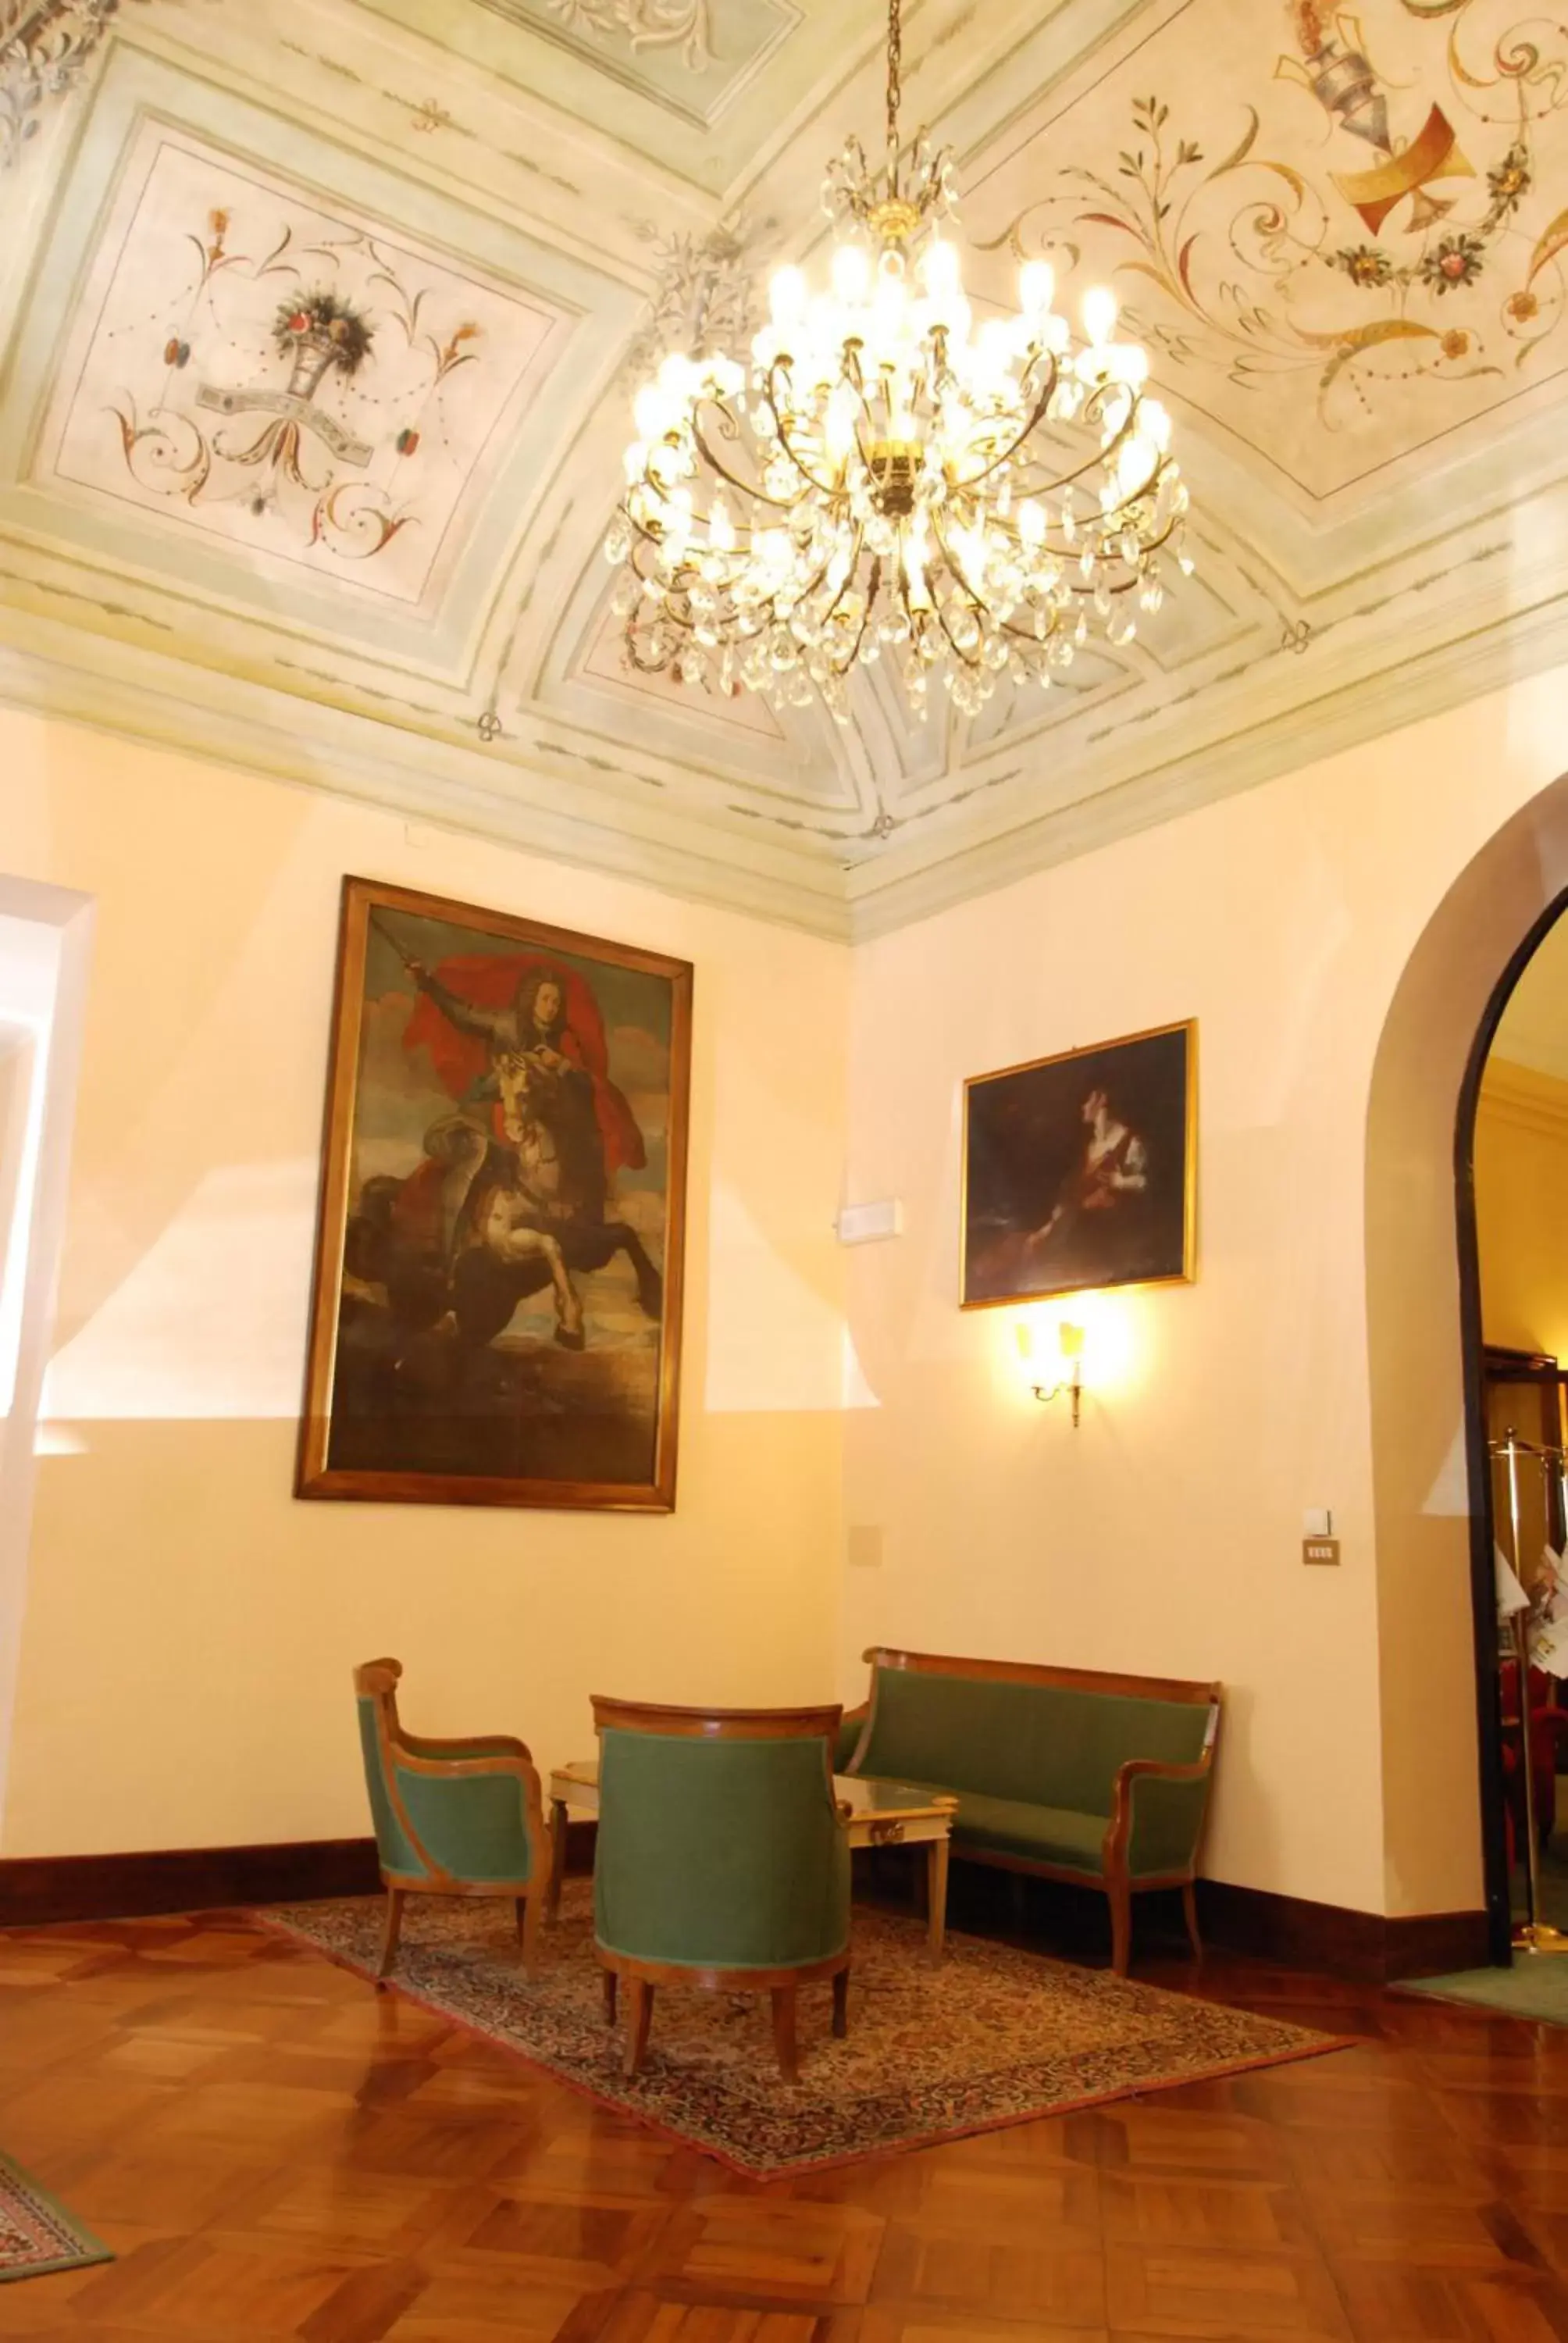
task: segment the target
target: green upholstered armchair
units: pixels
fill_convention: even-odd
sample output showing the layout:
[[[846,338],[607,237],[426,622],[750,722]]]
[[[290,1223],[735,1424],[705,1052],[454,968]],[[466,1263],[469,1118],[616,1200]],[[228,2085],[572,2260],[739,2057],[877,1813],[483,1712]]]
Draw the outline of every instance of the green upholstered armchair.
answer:
[[[386,1978],[394,1962],[405,1899],[409,1893],[514,1897],[525,1972],[534,1968],[538,1911],[548,1888],[551,1866],[538,1775],[522,1741],[504,1735],[435,1740],[410,1735],[401,1725],[396,1701],[402,1664],[384,1657],[354,1670],[361,1745],[382,1878],[389,1896],[378,1976]]]
[[[646,2052],[655,1988],[672,1984],[771,1994],[775,2050],[786,2080],[797,2078],[796,1996],[801,1983],[832,1978],[834,2034],[846,2032],[849,1942],[850,1865],[846,1828],[832,1790],[833,1756],[841,1712],[838,1706],[798,1710],[695,1710],[594,1699],[599,1745],[598,1823],[595,1873],[595,1952],[606,1972],[606,2012],[614,2020],[618,1978],[629,1987],[623,2069],[635,2076]]]

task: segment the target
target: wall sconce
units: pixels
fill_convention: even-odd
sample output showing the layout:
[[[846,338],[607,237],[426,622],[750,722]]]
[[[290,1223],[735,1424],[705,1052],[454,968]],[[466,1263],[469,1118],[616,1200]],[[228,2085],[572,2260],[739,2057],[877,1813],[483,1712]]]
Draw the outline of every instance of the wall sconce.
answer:
[[[1037,1370],[1032,1327],[1022,1322],[1016,1328],[1020,1352],[1030,1372],[1032,1390],[1038,1402],[1050,1403],[1065,1391],[1070,1394],[1072,1428],[1080,1428],[1082,1388],[1081,1371],[1085,1330],[1080,1325],[1060,1321],[1054,1329],[1061,1369],[1055,1381],[1045,1382]]]

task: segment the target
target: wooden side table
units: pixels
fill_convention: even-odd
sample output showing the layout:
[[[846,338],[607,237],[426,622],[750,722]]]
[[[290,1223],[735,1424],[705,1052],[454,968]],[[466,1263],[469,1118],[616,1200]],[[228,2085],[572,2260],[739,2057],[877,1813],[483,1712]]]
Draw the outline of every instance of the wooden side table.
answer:
[[[851,1848],[896,1845],[926,1845],[928,1877],[928,1953],[933,1963],[940,1960],[944,1946],[951,1822],[958,1799],[899,1783],[852,1776],[834,1776],[833,1790]],[[596,1816],[598,1811],[598,1767],[596,1760],[569,1764],[552,1772],[549,1782],[552,1868],[545,1915],[551,1923],[558,1918],[566,1860],[568,1810]]]

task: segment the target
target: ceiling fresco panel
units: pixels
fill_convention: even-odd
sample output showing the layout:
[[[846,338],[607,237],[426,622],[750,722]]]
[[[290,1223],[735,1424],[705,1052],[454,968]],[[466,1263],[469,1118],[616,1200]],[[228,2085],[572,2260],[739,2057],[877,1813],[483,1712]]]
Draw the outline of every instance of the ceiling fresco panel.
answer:
[[[494,436],[545,372],[560,315],[352,217],[307,204],[286,183],[154,127],[90,270],[80,309],[85,327],[61,371],[57,406],[33,474],[41,486],[58,481],[213,534],[242,553],[299,564],[359,589],[417,604],[428,590]]]
[[[1314,502],[1383,488],[1439,447],[1446,463],[1522,414],[1556,402],[1568,359],[1568,27],[1515,0],[1160,0],[1020,121],[970,174],[964,216],[970,234],[995,249],[983,282],[1004,284],[1018,254],[1051,251],[1077,286],[1111,277],[1166,389]]]

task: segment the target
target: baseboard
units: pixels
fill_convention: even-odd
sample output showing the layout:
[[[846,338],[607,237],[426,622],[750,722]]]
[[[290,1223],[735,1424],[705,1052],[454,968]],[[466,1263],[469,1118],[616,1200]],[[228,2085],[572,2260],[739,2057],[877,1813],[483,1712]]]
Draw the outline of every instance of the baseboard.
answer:
[[[1279,1962],[1290,1966],[1378,1983],[1488,1965],[1490,1957],[1487,1917],[1483,1911],[1394,1916],[1363,1912],[1222,1882],[1201,1879],[1197,1887],[1204,1938],[1219,1947]]]
[[[279,1903],[374,1893],[380,1884],[374,1839],[367,1837],[190,1849],[166,1849],[104,1855],[5,1859],[0,1862],[0,1923],[17,1926],[137,1916],[262,1903]]]
[[[1388,1955],[1384,1974],[1388,1979],[1446,1974],[1492,1965],[1490,1924],[1484,1910],[1399,1916],[1386,1920]]]
[[[57,1923],[133,1917],[247,1906],[291,1903],[373,1894],[380,1887],[375,1841],[367,1837],[191,1849],[167,1849],[93,1855],[0,1859],[0,1926],[35,1926]],[[568,1869],[573,1872],[592,1869],[592,1825],[568,1829]]]
[[[0,1860],[0,1926],[24,1926],[332,1898],[376,1893],[379,1884],[374,1840],[367,1837],[236,1846]],[[1487,1965],[1489,1956],[1486,1916],[1481,1911],[1395,1917],[1357,1911],[1218,1881],[1202,1880],[1197,1888],[1204,1937],[1216,1946],[1301,1968],[1377,1983]],[[575,1874],[591,1871],[596,1825],[586,1820],[568,1825],[568,1869]],[[1149,1923],[1141,1910],[1135,1913],[1135,1943]]]

